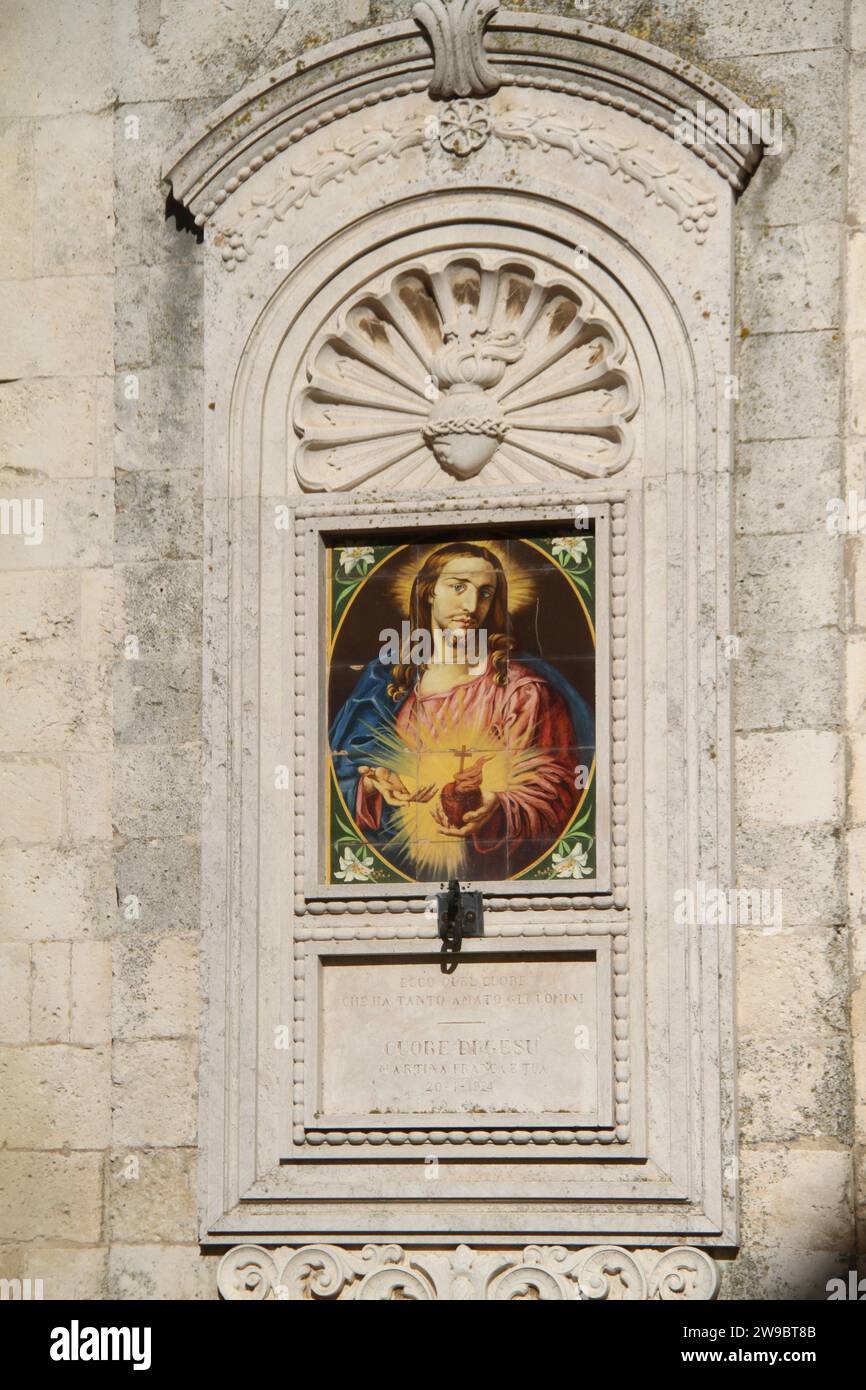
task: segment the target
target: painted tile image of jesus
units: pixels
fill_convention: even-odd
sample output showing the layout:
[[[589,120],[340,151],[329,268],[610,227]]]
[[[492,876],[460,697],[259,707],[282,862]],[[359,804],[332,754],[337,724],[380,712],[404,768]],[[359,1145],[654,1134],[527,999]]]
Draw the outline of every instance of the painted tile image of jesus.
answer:
[[[456,876],[477,881],[506,879],[522,872],[555,844],[571,822],[582,793],[577,769],[591,759],[594,742],[593,717],[585,701],[557,669],[538,657],[517,651],[510,620],[506,569],[495,551],[482,543],[455,542],[434,547],[412,580],[408,618],[411,631],[432,634],[427,663],[420,664],[405,641],[400,663],[386,664],[378,657],[369,662],[333,721],[329,735],[334,771],[345,806],[364,839],[405,875],[422,882]]]

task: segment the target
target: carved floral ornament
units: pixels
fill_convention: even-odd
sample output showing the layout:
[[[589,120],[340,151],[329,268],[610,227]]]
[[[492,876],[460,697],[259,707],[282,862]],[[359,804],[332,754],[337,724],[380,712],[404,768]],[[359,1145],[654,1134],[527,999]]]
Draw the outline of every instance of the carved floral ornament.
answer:
[[[257,1245],[241,1245],[229,1251],[220,1262],[217,1279],[221,1297],[231,1301],[531,1301],[687,1301],[715,1299],[720,1284],[717,1264],[701,1249],[685,1247],[641,1251],[601,1245],[569,1250],[562,1246],[529,1246],[522,1252],[476,1252],[462,1244],[452,1251],[430,1252],[406,1251],[398,1245],[367,1245],[355,1250],[325,1244],[267,1250]]]
[[[485,471],[486,481],[506,484],[527,476],[545,483],[563,472],[600,478],[620,470],[631,456],[638,392],[626,364],[627,344],[619,328],[602,315],[577,280],[543,275],[530,258],[498,259],[481,252],[414,264],[358,293],[325,328],[306,355],[305,383],[293,401],[292,417],[298,440],[295,471],[305,491],[340,491],[357,487],[374,478],[386,485],[421,487],[442,481],[442,472],[464,480]]]
[[[638,186],[646,197],[673,213],[680,228],[702,245],[718,209],[717,195],[696,185],[683,155],[661,157],[652,145],[614,135],[587,110],[576,109],[573,122],[560,110],[541,114],[520,109],[495,110],[481,101],[460,98],[434,112],[423,108],[400,119],[366,126],[361,134],[337,137],[329,148],[320,147],[317,160],[290,163],[271,193],[254,196],[237,214],[235,223],[222,234],[221,260],[229,271],[247,259],[265,237],[294,210],[372,164],[384,164],[416,147],[428,152],[438,144],[449,154],[466,157],[478,150],[492,137],[507,147],[520,146],[546,154],[556,149],[579,163],[602,166],[611,175]],[[302,128],[267,148],[255,166],[242,171],[247,177],[309,131]],[[238,180],[231,181],[235,187],[220,191],[195,220],[203,225],[238,186]]]

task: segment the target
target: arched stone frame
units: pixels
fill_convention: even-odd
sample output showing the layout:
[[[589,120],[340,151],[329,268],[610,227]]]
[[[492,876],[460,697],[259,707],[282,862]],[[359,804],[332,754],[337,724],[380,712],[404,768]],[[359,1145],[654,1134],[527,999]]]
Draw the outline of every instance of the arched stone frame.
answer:
[[[730,688],[718,641],[729,632],[729,403],[722,388],[730,363],[732,186],[743,181],[755,154],[714,147],[698,156],[660,135],[652,152],[717,203],[700,241],[664,201],[625,191],[621,169],[547,148],[541,177],[531,144],[510,148],[507,173],[492,140],[460,162],[419,143],[387,163],[387,197],[377,162],[344,172],[352,187],[329,180],[235,259],[240,198],[268,198],[283,168],[322,162],[320,131],[312,131],[254,167],[253,143],[238,115],[268,103],[255,92],[218,118],[206,177],[188,175],[197,151],[173,170],[174,191],[211,224],[206,235],[207,512],[205,873],[209,1011],[202,1120],[204,1159],[202,1237],[205,1242],[399,1239],[406,1246],[528,1242],[542,1232],[558,1241],[732,1246],[736,1241],[731,942],[726,929],[682,927],[673,922],[674,893],[685,886],[731,882]],[[614,894],[501,900],[489,915],[494,938],[629,942],[627,974],[617,974],[615,1003],[629,1023],[630,1123],[624,1142],[574,1141],[531,1150],[494,1136],[461,1163],[469,1182],[440,1181],[434,1203],[419,1159],[456,1150],[427,1140],[404,1162],[411,1141],[389,1149],[352,1142],[349,1182],[315,1149],[293,1160],[285,1100],[291,1084],[289,1054],[273,1048],[274,1030],[292,1016],[290,936],[365,940],[384,952],[396,936],[421,942],[436,933],[422,918],[423,899],[339,905],[299,891],[285,873],[285,847],[295,839],[293,795],[270,790],[268,769],[293,764],[295,659],[306,643],[294,637],[293,549],[273,523],[274,509],[289,502],[302,524],[363,510],[371,494],[304,495],[292,470],[286,379],[328,305],[366,277],[367,262],[399,264],[469,227],[520,250],[556,247],[562,269],[588,285],[624,330],[641,379],[640,446],[623,471],[603,481],[569,478],[544,504],[562,517],[578,502],[609,502],[621,510],[627,535],[627,875]],[[389,43],[362,35],[331,47],[283,85],[296,102],[264,117],[270,139],[313,105],[311,74],[340,73],[314,95],[327,114],[329,151],[377,129],[438,110],[421,91],[396,92],[352,112],[349,90],[364,92],[372,53],[378,84],[430,65],[415,28],[389,25]],[[627,148],[666,86],[671,111],[686,69],[634,40],[619,45],[593,27],[522,14],[503,19],[522,68],[547,84],[551,62],[541,45],[529,56],[526,30],[549,38],[551,51],[582,44],[605,55],[594,71],[608,135]],[[578,127],[591,105],[585,94],[520,92],[521,113]],[[618,112],[603,87],[617,85],[610,54],[653,70],[653,86],[628,78],[638,112]],[[446,478],[427,503],[457,502],[464,518],[490,494]],[[573,53],[555,61],[560,85],[587,86]],[[532,483],[496,495],[497,508],[533,506]],[[374,509],[406,519],[406,496],[379,491]],[[501,1220],[502,1196],[521,1204],[521,1230]],[[267,257],[275,242],[288,245],[288,271]],[[587,250],[588,266],[567,265],[577,245]],[[580,208],[572,209],[574,167],[580,170]],[[701,90],[720,103],[722,90],[704,78]],[[502,89],[488,105],[499,112],[507,99]],[[659,830],[668,863],[659,870]]]

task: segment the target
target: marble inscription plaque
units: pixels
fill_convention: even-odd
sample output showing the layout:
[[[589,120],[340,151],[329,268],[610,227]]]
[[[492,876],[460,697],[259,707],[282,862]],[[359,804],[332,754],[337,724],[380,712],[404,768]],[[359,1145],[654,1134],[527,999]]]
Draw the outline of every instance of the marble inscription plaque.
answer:
[[[599,1112],[598,962],[592,953],[530,958],[495,956],[461,961],[452,975],[442,974],[439,956],[380,961],[334,958],[322,961],[319,1013],[319,1098],[314,1123],[345,1123],[363,1115],[365,1125],[387,1125],[414,1118],[466,1123],[497,1114],[516,1124],[525,1116],[535,1124],[594,1123]]]

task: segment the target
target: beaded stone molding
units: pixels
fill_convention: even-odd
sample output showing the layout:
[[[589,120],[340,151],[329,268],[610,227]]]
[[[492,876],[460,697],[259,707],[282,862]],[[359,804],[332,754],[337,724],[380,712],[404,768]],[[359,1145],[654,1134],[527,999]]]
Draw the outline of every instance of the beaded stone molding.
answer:
[[[451,1250],[407,1250],[396,1244],[369,1244],[350,1249],[324,1244],[269,1249],[248,1243],[229,1250],[220,1261],[216,1279],[221,1298],[231,1301],[707,1301],[717,1297],[720,1281],[718,1265],[704,1250],[683,1245],[662,1250],[599,1245],[576,1248],[530,1245],[522,1251],[479,1251],[462,1244]]]

